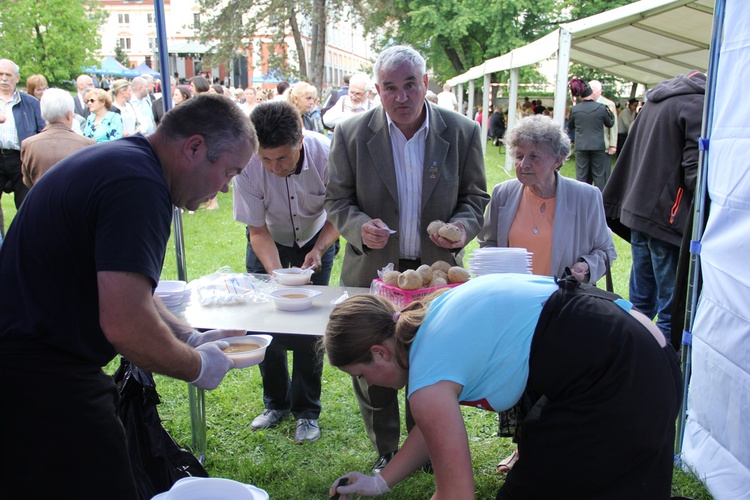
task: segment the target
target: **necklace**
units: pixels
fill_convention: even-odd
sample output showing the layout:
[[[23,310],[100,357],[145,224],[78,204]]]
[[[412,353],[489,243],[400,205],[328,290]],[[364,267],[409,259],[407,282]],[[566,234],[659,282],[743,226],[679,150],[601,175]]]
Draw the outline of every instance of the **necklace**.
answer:
[[[547,210],[546,200],[541,199],[533,194],[530,189],[527,188],[526,190],[532,203],[532,217],[534,225],[532,230],[533,234],[538,234],[538,227]],[[539,217],[536,216],[538,212]]]
[[[532,211],[532,217],[534,218],[534,222],[533,233],[536,234],[538,233],[538,224],[536,221],[536,216],[535,211]],[[544,202],[540,205],[539,209],[540,219],[546,211],[546,202]]]

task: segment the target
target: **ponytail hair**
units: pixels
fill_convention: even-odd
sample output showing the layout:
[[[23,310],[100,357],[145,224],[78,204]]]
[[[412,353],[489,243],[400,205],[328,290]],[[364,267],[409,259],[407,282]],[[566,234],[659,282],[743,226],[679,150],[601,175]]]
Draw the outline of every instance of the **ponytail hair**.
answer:
[[[361,363],[368,363],[372,361],[372,353],[370,349],[373,345],[381,345],[391,338],[396,340],[396,361],[401,368],[408,369],[408,362],[410,347],[419,329],[425,320],[431,301],[449,289],[444,289],[435,292],[420,300],[413,302],[401,311],[388,299],[372,294],[362,294],[353,296],[336,306],[332,312],[324,335],[319,342],[318,348],[324,351],[331,365],[337,367]]]

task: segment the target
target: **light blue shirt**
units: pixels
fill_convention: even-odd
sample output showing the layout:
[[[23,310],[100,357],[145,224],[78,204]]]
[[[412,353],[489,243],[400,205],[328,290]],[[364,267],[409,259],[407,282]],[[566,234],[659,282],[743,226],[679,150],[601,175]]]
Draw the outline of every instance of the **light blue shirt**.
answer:
[[[452,381],[463,387],[459,396],[459,403],[492,411],[506,410],[516,404],[524,391],[528,378],[531,341],[544,304],[558,288],[553,278],[533,275],[507,274],[493,274],[475,278],[442,295],[431,304],[426,320],[420,328],[410,349],[409,397],[417,391],[441,381]]]

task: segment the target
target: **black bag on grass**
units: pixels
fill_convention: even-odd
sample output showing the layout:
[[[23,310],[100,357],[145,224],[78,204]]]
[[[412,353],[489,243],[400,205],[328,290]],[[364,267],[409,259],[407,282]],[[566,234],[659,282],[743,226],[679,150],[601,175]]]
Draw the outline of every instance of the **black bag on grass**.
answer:
[[[120,366],[114,375],[114,380],[120,395],[117,411],[125,429],[132,468],[141,500],[150,500],[154,495],[167,491],[179,479],[190,476],[208,477],[208,474],[196,457],[189,451],[180,447],[163,427],[156,406],[160,402],[152,374],[137,367],[122,357]]]

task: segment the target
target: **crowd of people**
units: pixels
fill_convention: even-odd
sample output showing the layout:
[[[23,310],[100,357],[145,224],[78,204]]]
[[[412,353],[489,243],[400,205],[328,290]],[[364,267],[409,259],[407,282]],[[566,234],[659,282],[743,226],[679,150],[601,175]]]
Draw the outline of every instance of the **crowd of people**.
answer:
[[[473,469],[461,405],[514,417],[517,450],[497,468],[507,475],[496,498],[669,498],[675,418],[679,410],[682,383],[676,354],[663,321],[669,321],[669,276],[649,264],[646,250],[656,242],[673,250],[684,226],[693,184],[695,117],[687,113],[702,104],[705,74],[684,75],[655,87],[638,116],[633,108],[620,120],[628,131],[610,183],[596,186],[598,173],[570,180],[558,172],[573,150],[571,137],[546,114],[541,102],[532,103],[533,114],[506,131],[502,112],[492,109],[490,126],[512,154],[516,177],[487,190],[480,123],[457,112],[449,87],[428,98],[427,62],[415,49],[399,44],[379,53],[372,77],[356,72],[321,106],[316,88],[307,82],[279,83],[272,99],[253,88],[233,91],[197,75],[183,86],[171,81],[173,108],[167,111],[149,76],[111,81],[107,92],[86,75],[78,77],[75,97],[36,78],[20,93],[18,65],[0,59],[0,148],[4,191],[13,192],[19,209],[0,250],[0,388],[6,403],[0,413],[0,436],[15,454],[0,460],[0,491],[10,496],[50,497],[64,490],[82,498],[138,498],[122,426],[115,411],[115,383],[100,370],[118,354],[143,368],[213,390],[233,365],[218,339],[245,333],[239,330],[197,331],[174,316],[154,294],[165,256],[174,206],[191,211],[233,188],[233,217],[245,226],[247,272],[264,273],[290,266],[313,270],[312,283],[327,286],[340,236],[344,240],[341,285],[366,288],[388,263],[401,272],[438,261],[461,266],[465,246],[477,237],[481,247],[522,247],[533,253],[530,275],[487,275],[400,308],[373,294],[355,295],[334,308],[321,342],[294,348],[291,374],[284,346],[271,345],[261,366],[264,410],[248,423],[253,430],[274,428],[293,415],[298,444],[320,440],[323,359],[350,375],[366,433],[377,457],[369,473],[351,472],[332,481],[330,494],[378,496],[420,468],[435,473],[435,498],[473,498]],[[577,102],[570,111],[577,156],[615,155],[619,136],[609,134],[616,119],[596,82],[573,81],[570,91]],[[607,219],[616,219],[632,233],[633,257],[630,302],[594,286],[617,257]],[[657,204],[643,204],[645,163],[641,148],[657,148],[668,190]],[[457,227],[457,239],[427,233],[427,226],[437,219]],[[402,444],[399,391],[405,388],[404,419],[408,436]],[[561,463],[576,463],[592,474],[571,474]],[[662,142],[654,139],[656,126],[674,129]],[[646,209],[660,211],[658,219],[643,225]],[[47,481],[35,480],[37,470],[46,470]],[[665,216],[679,225],[665,228]]]

